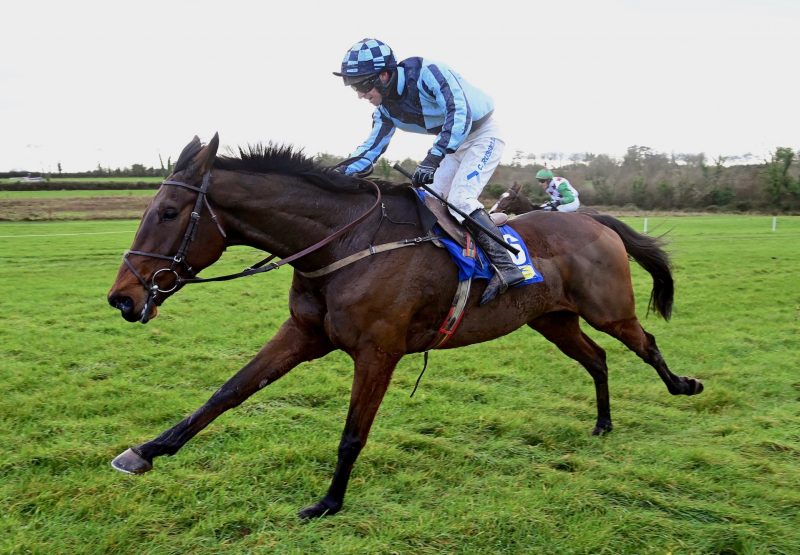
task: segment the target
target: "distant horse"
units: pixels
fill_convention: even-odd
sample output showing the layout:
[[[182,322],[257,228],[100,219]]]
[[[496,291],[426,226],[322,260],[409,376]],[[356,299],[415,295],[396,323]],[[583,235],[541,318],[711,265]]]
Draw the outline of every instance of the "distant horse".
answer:
[[[516,183],[500,196],[498,200],[488,211],[490,214],[502,212],[509,214],[523,214],[534,210],[538,210],[541,208],[534,204],[522,191],[522,184]]]
[[[322,168],[290,147],[254,146],[234,157],[216,157],[219,140],[216,134],[205,148],[196,137],[184,148],[169,179],[165,180],[145,212],[130,250],[126,254],[107,299],[128,321],[145,323],[157,315],[157,306],[219,258],[228,245],[248,245],[282,257],[282,262],[262,265],[261,270],[290,262],[294,273],[289,295],[290,316],[263,349],[195,412],[153,440],[122,452],[112,463],[117,470],[138,474],[151,470],[154,457],[174,453],[224,411],[238,405],[300,364],[341,349],[355,361],[350,404],[330,488],[321,500],[299,512],[304,519],[340,511],[353,465],[364,445],[397,363],[405,354],[424,352],[439,342],[439,326],[449,312],[457,281],[457,271],[445,251],[430,244],[419,221],[417,203],[410,188],[340,175]],[[526,242],[544,282],[515,288],[484,306],[477,305],[485,284],[473,286],[462,323],[445,347],[454,348],[494,339],[527,324],[585,367],[595,382],[598,415],[592,434],[601,434],[612,430],[605,352],[579,328],[579,317],[622,342],[656,370],[671,394],[695,395],[704,389],[700,380],[676,376],[667,367],[651,334],[644,331],[636,318],[628,255],[642,265],[653,277],[652,307],[665,318],[670,317],[674,286],[666,255],[655,239],[640,235],[613,217],[534,212],[514,219],[512,225]]]
[[[522,191],[522,185],[516,183],[500,196],[498,200],[488,211],[491,214],[498,213],[515,214],[520,215],[535,210],[542,210],[542,207],[533,203]],[[599,214],[596,209],[581,206],[577,212],[588,214]]]

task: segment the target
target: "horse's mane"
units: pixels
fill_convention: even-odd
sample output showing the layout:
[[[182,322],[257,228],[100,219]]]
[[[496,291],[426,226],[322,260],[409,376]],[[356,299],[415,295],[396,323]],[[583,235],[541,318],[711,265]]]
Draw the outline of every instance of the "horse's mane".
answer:
[[[255,173],[271,173],[302,174],[323,170],[313,159],[306,156],[301,149],[295,149],[292,145],[275,144],[271,142],[265,145],[260,143],[243,147],[238,147],[238,156],[217,156],[214,163],[215,168],[232,171],[239,171]]]
[[[261,143],[238,148],[239,156],[216,156],[214,163],[214,168],[224,170],[264,174],[269,173],[278,173],[296,176],[309,180],[317,185],[330,190],[345,192],[359,192],[365,190],[364,180],[341,174],[321,165],[312,158],[305,155],[301,149],[297,149],[290,145],[269,143],[265,145]],[[371,180],[379,185],[382,192],[389,193],[407,189],[407,187],[380,180]]]

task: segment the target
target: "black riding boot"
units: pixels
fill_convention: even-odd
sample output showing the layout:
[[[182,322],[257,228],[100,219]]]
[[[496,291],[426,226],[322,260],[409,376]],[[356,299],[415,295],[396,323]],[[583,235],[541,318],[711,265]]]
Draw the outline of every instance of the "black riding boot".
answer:
[[[525,277],[519,268],[512,260],[509,251],[491,238],[486,233],[475,226],[471,226],[467,223],[473,232],[477,242],[482,248],[488,257],[495,270],[486,288],[480,301],[480,305],[484,305],[499,295],[504,293],[510,287],[524,281]],[[490,216],[482,208],[471,213],[470,217],[490,230],[494,230],[497,236],[502,237],[500,230],[496,227]]]

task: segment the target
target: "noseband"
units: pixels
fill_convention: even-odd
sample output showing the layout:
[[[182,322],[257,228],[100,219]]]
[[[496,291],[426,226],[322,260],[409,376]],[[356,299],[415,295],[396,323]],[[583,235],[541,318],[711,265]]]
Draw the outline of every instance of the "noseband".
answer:
[[[140,321],[146,322],[150,307],[155,300],[158,293],[170,293],[179,287],[184,280],[180,276],[177,271],[179,264],[194,279],[195,273],[186,261],[186,254],[195,237],[203,205],[207,208],[221,235],[224,239],[226,235],[207,199],[207,194],[211,181],[211,170],[204,174],[201,186],[199,187],[175,180],[164,180],[161,185],[166,185],[184,188],[198,193],[197,198],[181,243],[176,254],[172,256],[137,250],[127,250],[123,257],[124,263],[131,272],[148,292],[148,296],[142,311]],[[150,278],[150,283],[144,278],[129,260],[129,255],[134,255],[170,261],[170,265],[156,270]],[[171,274],[175,276],[175,282],[171,288],[163,289],[157,282],[159,276],[164,273]]]

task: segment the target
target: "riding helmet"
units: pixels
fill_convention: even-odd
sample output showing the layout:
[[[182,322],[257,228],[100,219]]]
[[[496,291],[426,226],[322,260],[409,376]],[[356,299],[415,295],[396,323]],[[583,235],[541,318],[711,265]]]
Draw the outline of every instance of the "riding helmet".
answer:
[[[385,70],[393,70],[398,66],[391,48],[380,40],[372,38],[365,38],[351,46],[345,55],[341,65],[341,72],[333,72],[333,74],[343,78],[344,84],[348,86],[360,81],[365,77],[376,74]]]

